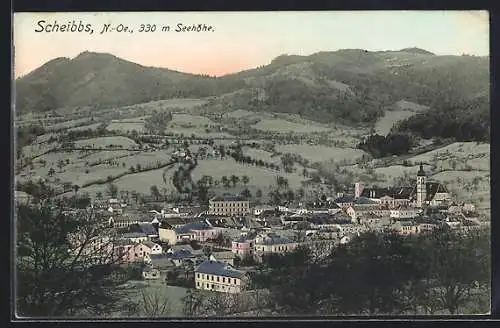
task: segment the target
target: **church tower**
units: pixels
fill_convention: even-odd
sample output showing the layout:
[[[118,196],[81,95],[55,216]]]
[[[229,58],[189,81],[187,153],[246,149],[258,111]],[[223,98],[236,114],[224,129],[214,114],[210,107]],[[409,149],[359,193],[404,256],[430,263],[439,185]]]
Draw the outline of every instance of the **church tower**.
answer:
[[[423,165],[421,162],[420,167],[420,168],[417,174],[416,199],[416,206],[420,208],[422,207],[425,201],[426,197],[426,175],[424,170],[423,169]]]

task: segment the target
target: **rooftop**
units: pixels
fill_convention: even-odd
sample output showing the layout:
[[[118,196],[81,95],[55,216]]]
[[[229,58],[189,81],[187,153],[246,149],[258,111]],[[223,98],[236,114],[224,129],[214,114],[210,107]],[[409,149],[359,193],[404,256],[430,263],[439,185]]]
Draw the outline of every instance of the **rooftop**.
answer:
[[[211,199],[211,201],[247,201],[247,199],[241,196],[237,195],[224,195],[220,196],[217,196]]]
[[[187,233],[188,233],[194,230],[206,230],[213,229],[205,222],[191,222],[193,223],[188,223],[181,227],[175,229],[175,232],[180,234]]]
[[[223,263],[207,260],[209,261],[204,261],[194,270],[198,273],[212,274],[214,275],[233,278],[242,278],[245,273],[241,271],[235,270]]]
[[[350,203],[354,202],[355,199],[354,196],[348,195],[344,195],[346,196],[339,197],[335,199],[335,203]]]
[[[294,242],[286,238],[280,237],[273,237],[275,238],[271,238],[265,239],[256,244],[267,245],[275,245],[290,244],[294,243]]]
[[[128,232],[130,233],[125,233],[121,235],[121,237],[126,238],[136,238],[147,237],[147,235],[145,233],[141,232]]]

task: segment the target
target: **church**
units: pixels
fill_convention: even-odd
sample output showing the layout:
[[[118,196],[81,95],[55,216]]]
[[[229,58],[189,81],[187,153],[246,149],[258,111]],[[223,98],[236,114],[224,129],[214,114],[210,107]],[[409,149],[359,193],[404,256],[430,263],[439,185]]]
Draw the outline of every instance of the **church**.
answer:
[[[436,206],[445,205],[451,202],[451,196],[446,188],[442,183],[428,179],[421,163],[417,176],[417,180],[415,186],[403,187],[373,188],[364,188],[362,183],[355,183],[355,198],[365,197],[375,201],[388,208],[394,208],[402,206],[412,206],[420,208],[427,206]]]

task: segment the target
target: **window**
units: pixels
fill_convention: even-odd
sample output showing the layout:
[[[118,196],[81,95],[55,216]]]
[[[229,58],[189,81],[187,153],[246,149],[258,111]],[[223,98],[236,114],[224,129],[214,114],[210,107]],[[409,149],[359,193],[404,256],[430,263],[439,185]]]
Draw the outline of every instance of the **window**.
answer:
[[[206,287],[207,288],[209,288],[209,284],[207,282]]]
[[[197,287],[201,286],[200,285],[200,282],[197,282]]]
[[[214,276],[209,277],[211,278],[211,281],[214,281]]]
[[[219,277],[220,278],[218,275],[216,281],[219,282],[220,281]]]
[[[226,283],[225,282],[225,277],[223,277],[222,280],[222,282]]]
[[[212,283],[211,288],[214,289],[214,284],[213,285]]]
[[[200,274],[198,272],[197,277],[198,278],[200,278]]]
[[[236,279],[233,279],[233,283],[236,284],[237,284]]]

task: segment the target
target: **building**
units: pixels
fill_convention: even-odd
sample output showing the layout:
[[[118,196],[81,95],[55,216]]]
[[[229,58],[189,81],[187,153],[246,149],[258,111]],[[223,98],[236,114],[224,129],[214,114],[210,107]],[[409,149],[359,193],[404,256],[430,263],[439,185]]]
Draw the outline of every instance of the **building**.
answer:
[[[250,238],[245,237],[247,236],[243,236],[232,242],[232,249],[231,247],[232,253],[233,253],[242,258],[248,255],[253,255],[254,247],[255,244],[254,239]]]
[[[344,208],[351,206],[352,206],[355,200],[356,199],[352,196],[346,195],[347,196],[342,196],[335,199],[334,201],[339,207]]]
[[[298,243],[290,240],[286,238],[284,238],[277,236],[273,236],[271,237],[257,238],[255,242],[255,254],[260,256],[266,254],[284,254],[288,252],[292,251],[296,249],[298,245]]]
[[[248,279],[244,272],[234,269],[229,265],[215,261],[210,260],[204,261],[195,269],[195,289],[223,292],[228,293],[238,293],[245,289]]]
[[[405,236],[419,233],[419,225],[415,223],[411,222],[397,222],[394,227],[394,230],[398,233]]]
[[[251,213],[250,208],[249,201],[241,196],[218,196],[220,197],[215,197],[209,200],[209,207],[208,214],[212,215],[231,216],[240,216],[247,215]]]
[[[134,243],[138,243],[148,241],[148,237],[145,233],[139,232],[131,232],[129,233],[125,233],[121,235],[121,238],[129,240]]]
[[[270,211],[274,212],[276,211],[276,207],[274,207],[267,205],[261,205],[259,206],[255,206],[253,212],[254,215],[257,216],[258,216],[267,211],[269,212]]]
[[[146,242],[142,242],[142,244],[150,248],[151,249],[150,254],[152,255],[156,255],[164,253],[162,247],[158,244],[154,243],[150,241],[144,241]]]
[[[25,192],[16,190],[15,193],[14,197],[17,204],[29,204],[31,200],[33,197],[27,193]]]
[[[434,206],[439,206],[446,205],[451,200],[451,196],[444,185],[438,182],[427,180],[426,174],[421,163],[417,175],[417,181],[414,186],[406,187],[371,188],[364,188],[359,182],[355,186],[356,192],[359,198],[365,197],[370,199],[379,203],[381,209],[391,209],[408,206],[412,204],[417,208],[421,208],[427,205]],[[355,205],[353,204],[345,204],[344,206]]]
[[[194,222],[186,224],[179,228],[167,227],[163,225],[159,227],[159,237],[161,241],[167,242],[171,245],[174,245],[179,242],[183,241],[196,240],[202,242],[215,238],[219,232],[219,230],[209,225],[205,222]]]
[[[149,265],[146,265],[143,270],[142,273],[143,279],[148,280],[155,280],[160,278],[161,277],[160,270]]]
[[[390,210],[390,216],[391,218],[400,219],[408,219],[413,218],[421,213],[421,209],[413,207],[405,206],[406,207],[401,206],[401,207],[393,209]]]
[[[234,260],[235,256],[232,251],[216,251],[218,252],[213,252],[210,256],[210,260],[219,262],[233,266],[234,266]]]
[[[116,254],[120,254],[122,261],[126,263],[144,263],[150,261],[151,250],[148,246],[138,243],[131,242],[130,240],[123,240],[115,245],[115,250]]]
[[[420,208],[423,206],[426,199],[426,194],[427,190],[426,185],[426,175],[421,162],[420,167],[420,168],[417,174],[416,196],[416,206]]]

